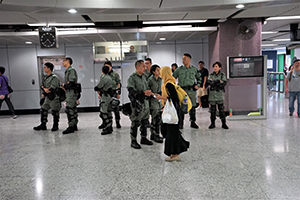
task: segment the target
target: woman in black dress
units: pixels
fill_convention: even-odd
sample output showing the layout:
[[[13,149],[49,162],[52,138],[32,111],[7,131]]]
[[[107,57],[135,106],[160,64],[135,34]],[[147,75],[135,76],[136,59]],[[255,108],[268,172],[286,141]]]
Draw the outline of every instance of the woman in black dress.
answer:
[[[163,136],[165,139],[165,146],[164,153],[169,157],[164,160],[171,162],[172,161],[176,161],[180,160],[180,158],[179,154],[186,151],[189,147],[189,142],[184,140],[179,129],[179,125],[177,124],[168,124],[162,123],[161,128],[161,132]],[[177,93],[173,83],[175,84],[175,79],[172,75],[172,73],[171,68],[167,66],[168,67],[162,67],[160,73],[161,77],[163,80],[162,91],[162,95],[160,99],[162,100],[162,104],[164,105],[167,99],[172,100],[173,103],[176,109],[178,115],[178,113],[180,108],[179,105],[179,101]]]

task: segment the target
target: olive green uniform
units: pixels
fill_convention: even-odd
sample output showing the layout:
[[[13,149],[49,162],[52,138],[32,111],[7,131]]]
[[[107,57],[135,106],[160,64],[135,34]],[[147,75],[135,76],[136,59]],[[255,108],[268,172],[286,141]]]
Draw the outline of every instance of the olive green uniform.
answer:
[[[179,67],[174,71],[173,75],[176,80],[178,77],[178,85],[182,87],[186,92],[191,100],[192,104],[192,108],[189,112],[191,122],[195,122],[196,120],[196,110],[195,112],[196,104],[196,91],[195,86],[196,84],[199,88],[200,87],[201,79],[201,75],[202,74],[198,73],[198,69],[192,65],[190,65],[188,69],[185,65]],[[179,126],[183,126],[184,114],[180,113],[179,118]]]
[[[57,76],[55,74],[51,73],[51,74],[45,77],[44,78],[42,82],[42,86],[47,89],[50,89],[51,92],[49,93],[43,92],[44,96],[45,96],[45,100],[41,107],[41,121],[42,123],[46,123],[48,122],[47,118],[48,114],[48,110],[50,110],[51,108],[54,123],[52,124],[58,125],[59,119],[59,112],[61,108],[61,104],[59,98],[58,94],[57,96],[56,94],[60,86],[59,80]]]
[[[132,140],[136,140],[137,134],[137,129],[140,125],[141,137],[146,137],[147,135],[147,128],[149,116],[149,102],[147,98],[146,96],[145,98],[144,92],[148,89],[146,76],[143,73],[140,77],[136,72],[131,75],[127,81],[127,88],[129,92],[129,97],[131,101],[131,104],[132,112],[130,116],[131,124],[131,132],[130,130],[131,138]]]
[[[121,94],[121,89],[122,88],[118,89],[118,84],[121,84],[121,80],[119,74],[115,72],[112,70],[107,74],[111,77],[112,81],[112,88],[114,92],[114,97],[117,98],[117,94]],[[113,109],[115,116],[116,123],[119,123],[120,119],[119,106],[118,106]]]
[[[217,75],[215,72],[209,74],[208,79],[207,81],[210,87],[209,94],[209,99],[211,114],[211,121],[213,125],[214,125],[216,117],[216,105],[218,105],[218,109],[220,114],[220,118],[223,124],[227,123],[226,122],[225,119],[224,104],[223,106],[224,100],[224,88],[226,84],[227,80],[226,79],[225,73],[224,73],[220,71],[219,72]]]
[[[100,104],[100,117],[103,121],[103,122],[106,126],[104,127],[104,131],[108,131],[106,130],[109,129],[112,131],[112,115],[111,110],[112,112],[111,103],[112,98],[110,92],[111,91],[112,91],[113,80],[112,79],[109,75],[102,75],[99,83],[97,86],[98,90],[100,90],[101,97]]]
[[[146,67],[144,74],[146,78],[146,79],[150,79],[148,78],[152,75],[151,74]]]
[[[78,98],[78,94],[75,88],[76,88],[75,84],[77,83],[77,73],[75,69],[70,66],[69,68],[65,70],[65,85],[69,82],[68,86],[69,85],[72,85],[66,89],[66,112],[68,119],[68,125],[69,127],[73,127],[77,126],[78,122],[77,106],[76,102]],[[66,85],[65,88],[67,88]]]
[[[152,97],[151,97],[149,102],[150,104],[151,123],[151,134],[159,136],[159,127],[161,119],[161,115],[160,111],[162,107],[161,103],[156,98]],[[161,95],[161,91],[162,79],[161,77],[158,77],[157,80],[153,74],[148,80],[148,89],[152,91],[152,93]]]

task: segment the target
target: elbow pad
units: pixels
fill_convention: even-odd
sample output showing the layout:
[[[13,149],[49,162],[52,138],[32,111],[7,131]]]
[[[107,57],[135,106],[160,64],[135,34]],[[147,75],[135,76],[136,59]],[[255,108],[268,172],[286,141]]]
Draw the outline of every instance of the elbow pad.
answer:
[[[137,96],[137,92],[132,88],[128,88],[129,96],[129,98],[136,98]]]
[[[95,86],[94,89],[94,91],[100,91],[101,89],[99,87]]]

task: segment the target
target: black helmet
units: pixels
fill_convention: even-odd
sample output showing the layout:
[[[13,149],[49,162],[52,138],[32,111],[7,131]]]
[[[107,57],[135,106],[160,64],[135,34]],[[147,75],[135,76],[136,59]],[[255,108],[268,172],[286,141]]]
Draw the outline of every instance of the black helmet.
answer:
[[[131,103],[125,103],[127,104],[123,104],[122,107],[122,113],[127,116],[130,116],[132,112],[131,107]]]

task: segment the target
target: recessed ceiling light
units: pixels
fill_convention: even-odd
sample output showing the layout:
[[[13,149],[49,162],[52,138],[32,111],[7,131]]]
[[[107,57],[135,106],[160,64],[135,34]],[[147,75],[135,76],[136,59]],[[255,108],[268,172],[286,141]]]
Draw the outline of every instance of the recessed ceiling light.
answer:
[[[244,7],[244,5],[242,4],[240,4],[235,7],[239,9],[245,8]]]
[[[73,9],[69,9],[68,12],[71,13],[77,13],[77,10]]]
[[[159,40],[166,40],[166,38],[159,38]]]
[[[24,43],[28,44],[32,44],[32,42],[28,41]]]

